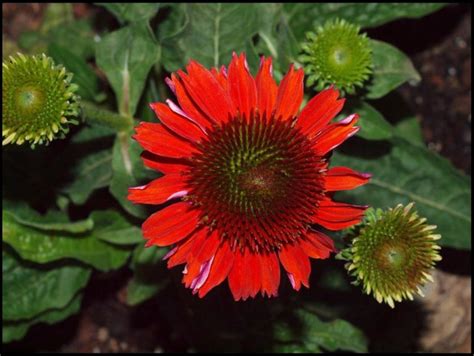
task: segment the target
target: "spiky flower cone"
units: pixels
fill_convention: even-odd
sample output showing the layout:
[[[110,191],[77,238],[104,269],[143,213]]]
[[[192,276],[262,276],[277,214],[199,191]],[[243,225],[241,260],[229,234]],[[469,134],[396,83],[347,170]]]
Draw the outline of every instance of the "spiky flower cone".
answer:
[[[307,42],[302,44],[303,53],[298,59],[303,63],[305,72],[308,76],[307,83],[308,86],[315,86],[316,90],[321,90],[331,84],[333,84],[344,93],[354,94],[356,87],[362,87],[364,81],[368,79],[371,73],[372,61],[372,54],[369,40],[365,34],[359,34],[360,27],[342,20],[327,21],[323,26],[319,26],[316,31],[307,33]]]
[[[353,238],[351,246],[341,252],[339,256],[350,261],[345,265],[351,275],[356,278],[355,285],[362,284],[364,291],[368,294],[372,293],[378,302],[385,302],[393,308],[395,300],[399,302],[407,298],[412,300],[415,293],[424,296],[420,288],[428,281],[433,281],[430,273],[436,261],[442,260],[439,251],[440,247],[434,242],[442,236],[434,233],[436,226],[426,224],[426,218],[420,218],[412,208],[414,204],[410,203],[405,207],[400,204],[386,211],[369,209],[363,222],[352,229]]]
[[[143,156],[145,166],[164,172],[164,176],[145,185],[129,188],[129,200],[135,203],[160,205],[166,202],[172,203],[150,216],[142,225],[143,236],[147,239],[147,246],[174,246],[166,256],[169,268],[184,263],[183,283],[201,298],[226,279],[235,300],[245,300],[260,293],[269,297],[278,295],[281,263],[293,288],[309,287],[310,258],[325,259],[335,250],[333,240],[317,229],[316,224],[331,230],[341,230],[360,222],[367,207],[332,200],[333,192],[354,189],[369,182],[370,174],[357,172],[347,167],[329,167],[330,152],[358,131],[356,113],[336,122],[329,123],[342,109],[344,101],[333,87],[313,97],[300,112],[303,99],[303,70],[291,67],[278,86],[272,75],[272,59],[262,57],[259,71],[255,77],[250,73],[245,55],[234,53],[228,67],[208,69],[192,59],[186,67],[187,73],[181,70],[166,80],[179,104],[167,99],[166,103],[152,103],[151,107],[160,119],[160,123],[141,122],[134,137],[146,151]]]
[[[73,118],[78,115],[79,110],[78,97],[75,93],[77,85],[71,83],[72,73],[68,73],[63,66],[54,64],[53,60],[45,55],[26,56],[19,53],[15,56],[11,56],[3,62],[2,73],[2,126],[3,146],[13,142],[20,145],[28,141],[33,147],[37,144],[47,144],[55,138],[63,138],[68,131],[68,124],[78,124]]]

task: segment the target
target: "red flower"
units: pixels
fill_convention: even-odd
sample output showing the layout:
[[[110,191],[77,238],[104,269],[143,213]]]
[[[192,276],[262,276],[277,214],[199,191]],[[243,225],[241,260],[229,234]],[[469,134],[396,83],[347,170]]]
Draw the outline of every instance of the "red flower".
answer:
[[[173,203],[150,216],[141,226],[148,245],[175,245],[166,256],[168,268],[185,263],[183,283],[202,297],[227,278],[235,300],[253,298],[260,291],[262,295],[277,296],[280,279],[280,261],[294,289],[299,290],[302,284],[307,287],[311,269],[309,257],[325,259],[335,250],[333,241],[322,233],[311,228],[309,224],[318,224],[330,230],[343,229],[360,222],[366,207],[332,201],[331,194],[335,191],[353,189],[368,182],[370,175],[358,173],[346,167],[328,168],[328,153],[358,131],[356,114],[335,123],[329,123],[343,108],[344,99],[338,99],[339,92],[332,88],[325,90],[310,100],[304,109],[299,112],[303,96],[303,71],[292,66],[278,87],[272,76],[271,58],[263,58],[257,76],[253,77],[249,72],[244,54],[234,55],[229,67],[209,70],[193,60],[187,65],[187,74],[180,70],[166,81],[177,97],[178,105],[170,101],[150,104],[162,123],[140,123],[134,137],[146,151],[143,155],[144,165],[162,172],[164,176],[143,186],[129,189],[129,199],[134,203],[161,204],[169,201]]]

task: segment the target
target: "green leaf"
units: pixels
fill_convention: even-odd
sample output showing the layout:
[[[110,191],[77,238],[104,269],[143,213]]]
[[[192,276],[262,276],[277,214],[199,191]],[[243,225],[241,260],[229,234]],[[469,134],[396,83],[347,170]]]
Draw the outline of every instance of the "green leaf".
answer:
[[[143,242],[144,240],[141,229],[131,224],[118,212],[110,210],[104,211],[93,211],[89,218],[93,220],[95,227],[94,236],[101,240],[114,244],[121,245],[128,245]]]
[[[48,46],[48,53],[56,62],[61,64],[70,72],[74,74],[72,81],[80,87],[77,92],[81,97],[81,99],[94,99],[98,94],[98,82],[96,74],[83,58],[77,55],[67,48],[53,43]]]
[[[143,218],[147,216],[147,210],[144,205],[134,204],[127,199],[128,192],[128,188],[141,185],[147,183],[152,179],[158,177],[157,172],[146,170],[140,157],[142,150],[140,146],[136,141],[131,139],[130,134],[125,133],[117,135],[113,150],[113,159],[112,163],[113,175],[109,189],[111,193],[128,213],[139,218]]]
[[[77,235],[62,233],[55,231],[41,230],[23,225],[16,220],[14,214],[3,209],[3,241],[7,243],[17,251],[20,256],[24,259],[38,263],[46,263],[59,260],[72,258],[86,263],[100,270],[105,271],[118,268],[126,262],[130,253],[127,249],[117,247],[102,241],[96,236],[102,233],[107,234],[109,233],[99,219],[100,215],[95,216],[99,226],[91,232],[86,234]]]
[[[332,157],[332,165],[336,166],[343,165],[362,172],[371,172],[373,176],[368,184],[352,191],[340,192],[340,196],[343,202],[349,200],[359,204],[369,204],[377,208],[384,208],[393,207],[400,203],[405,205],[411,202],[415,202],[415,207],[421,216],[426,217],[429,223],[439,226],[437,230],[443,237],[439,241],[440,245],[466,249],[470,249],[471,241],[471,197],[470,178],[464,175],[456,169],[445,159],[423,147],[414,144],[400,137],[394,136],[391,151],[383,156],[379,157],[374,157],[377,147],[373,147],[368,143],[358,147],[364,150],[364,156],[353,156],[337,153]]]
[[[154,246],[146,247],[145,248],[144,244],[139,244],[133,253],[131,264],[132,269],[136,269],[139,265],[154,265],[159,263],[163,263],[162,259],[166,254],[169,250],[166,248]]]
[[[290,26],[296,37],[299,41],[303,41],[305,32],[312,31],[318,26],[324,24],[327,20],[339,18],[359,25],[364,28],[378,26],[391,21],[402,18],[418,18],[435,11],[446,5],[442,3],[284,3],[284,9],[288,16]]]
[[[107,34],[96,46],[96,61],[98,66],[106,75],[116,95],[120,114],[126,116],[133,116],[144,87],[148,73],[158,58],[159,52],[159,48],[151,33],[147,23],[139,22],[141,23],[132,24],[117,31]]]
[[[396,123],[395,128],[396,131],[399,136],[403,137],[408,140],[412,143],[416,145],[420,145],[424,147],[425,145],[421,126],[420,122],[416,116],[412,116],[403,119]]]
[[[155,295],[160,291],[165,288],[169,280],[163,267],[166,264],[161,260],[167,252],[167,248],[159,248],[155,246],[145,248],[144,244],[140,244],[135,250],[132,258],[131,267],[134,271],[134,275],[127,287],[127,304],[134,306],[139,304],[147,300]]]
[[[228,64],[232,57],[232,52],[240,53],[246,50],[247,43],[257,31],[257,15],[254,4],[224,3],[208,3],[204,4],[188,3],[173,8],[173,12],[177,11],[183,13],[171,15],[179,22],[175,24],[168,23],[161,36],[163,43],[163,64],[168,71],[175,71],[187,64],[190,59],[194,59],[209,68]]]
[[[68,49],[76,55],[84,59],[92,57],[94,53],[94,38],[95,34],[92,28],[92,23],[91,19],[87,19],[75,20],[67,16],[62,17],[56,14],[51,14],[51,23],[44,22],[42,26],[39,30],[22,32],[19,37],[18,42],[20,46],[29,54],[39,54],[46,51],[49,44],[55,44]],[[52,3],[47,9],[52,8]],[[65,4],[53,4],[55,5],[67,5]],[[68,7],[73,5],[67,4]],[[59,9],[60,12],[64,10]]]
[[[140,304],[151,298],[164,289],[169,281],[165,279],[161,280],[157,280],[156,274],[155,276],[152,270],[143,271],[139,269],[129,283],[127,287],[127,297],[126,301],[128,305],[133,306]]]
[[[290,64],[297,62],[297,57],[300,51],[300,44],[297,39],[288,21],[289,21],[286,14],[282,14],[278,26],[279,30],[276,36],[279,55],[279,59],[277,63],[279,63],[279,68],[281,72],[286,72]]]
[[[13,341],[22,339],[26,334],[31,326],[40,323],[53,324],[63,320],[72,315],[77,313],[80,309],[82,298],[82,294],[78,293],[66,307],[57,309],[51,309],[42,313],[31,319],[16,321],[4,321],[2,325],[2,342],[7,343]]]
[[[85,123],[80,129],[71,139],[71,143],[87,143],[91,141],[97,140],[101,140],[106,137],[115,136],[116,132],[112,129],[101,125],[91,124]]]
[[[142,121],[153,122],[157,122],[157,117],[154,111],[150,108],[149,104],[160,101],[159,89],[156,81],[154,76],[150,76],[140,102],[138,108],[136,115]],[[160,85],[164,85],[161,82]]]
[[[372,99],[376,99],[382,97],[402,84],[408,81],[415,83],[419,82],[421,78],[419,74],[414,67],[410,59],[402,52],[393,46],[382,41],[370,40],[373,52],[373,64],[374,64],[371,82],[367,86],[367,98]]]
[[[162,47],[161,60],[167,71],[171,72],[175,71],[181,67],[183,51],[175,45],[183,35],[183,34],[189,23],[189,17],[185,8],[186,4],[170,4],[171,10],[170,15],[157,27],[157,36]]]
[[[30,319],[48,310],[65,308],[77,293],[81,289],[86,285],[90,275],[90,269],[82,266],[70,266],[40,267],[21,261],[9,253],[4,248],[2,252],[2,272],[3,276],[2,281],[2,318],[9,321],[14,320]]]
[[[344,108],[344,112],[348,115],[354,113],[359,114],[360,118],[357,125],[361,128],[356,135],[368,140],[383,140],[391,138],[393,129],[391,125],[385,119],[382,114],[367,102],[359,101],[348,102],[348,105]]]
[[[92,21],[89,19],[82,19],[58,26],[50,30],[46,36],[48,43],[53,43],[62,47],[67,48],[76,55],[84,59],[88,59],[94,56],[95,48],[95,42],[94,38],[96,35],[93,29]]]
[[[274,334],[277,341],[274,351],[281,352],[320,352],[322,348],[328,351],[344,350],[358,352],[367,352],[367,341],[363,333],[358,329],[346,321],[338,319],[328,322],[321,321],[315,314],[299,308],[294,314],[298,322],[298,328],[285,322],[280,322],[275,324]]]
[[[108,186],[110,184],[112,177],[112,148],[106,148],[82,157],[81,157],[73,168],[72,173],[75,179],[61,190],[68,195],[74,203],[74,204],[81,205],[85,203],[94,190]]]
[[[115,16],[122,24],[128,22],[146,22],[155,16],[158,11],[160,4],[154,3],[94,3],[97,5],[103,6]]]
[[[91,218],[83,220],[72,222],[63,214],[57,211],[49,211],[46,215],[41,215],[29,207],[25,202],[15,201],[3,200],[3,209],[8,210],[9,214],[13,217],[16,222],[23,225],[41,230],[52,231],[56,231],[68,233],[83,233],[89,231],[93,228],[94,224]]]
[[[44,35],[43,35],[37,31],[24,31],[19,35],[18,40],[18,46],[22,49],[21,53],[34,54],[38,54],[43,53],[47,51],[47,46],[48,42]]]
[[[283,3],[256,3],[254,6],[257,13],[257,28],[259,36],[258,47],[260,53],[267,55],[271,55],[274,60],[277,61],[279,56],[276,26],[277,22],[276,20],[280,18],[283,8]]]

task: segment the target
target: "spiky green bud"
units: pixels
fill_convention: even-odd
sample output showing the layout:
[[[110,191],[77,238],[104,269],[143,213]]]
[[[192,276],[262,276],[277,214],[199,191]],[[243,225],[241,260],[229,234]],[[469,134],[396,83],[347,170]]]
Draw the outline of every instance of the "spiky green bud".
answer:
[[[427,281],[433,281],[430,273],[436,261],[442,260],[439,254],[439,247],[436,242],[442,236],[434,233],[436,226],[426,224],[426,218],[420,218],[415,210],[411,210],[414,204],[410,203],[405,207],[400,204],[386,211],[369,209],[363,222],[350,230],[349,235],[353,237],[349,247],[340,252],[339,258],[347,260],[346,268],[352,276],[356,278],[355,285],[362,284],[365,293],[373,295],[379,303],[385,302],[394,308],[394,301],[400,302],[404,299],[412,300],[415,293],[423,296],[421,288]]]
[[[3,61],[2,74],[2,130],[3,144],[16,143],[20,145],[28,141],[33,148],[36,144],[47,144],[55,138],[63,138],[69,129],[67,125],[79,123],[73,118],[79,115],[79,98],[75,93],[78,87],[71,83],[72,75],[62,65],[55,65],[53,60],[45,55],[26,56],[19,53],[15,56],[11,56]]]
[[[316,90],[320,91],[333,83],[341,92],[352,94],[355,92],[355,87],[362,87],[364,82],[368,79],[371,73],[372,63],[372,52],[369,39],[363,34],[359,34],[360,27],[342,20],[337,19],[327,21],[323,26],[319,26],[315,32],[308,32],[306,35],[308,41],[302,44],[302,54],[299,58],[300,62],[304,65],[305,72],[308,76],[307,81],[307,86],[315,86]]]

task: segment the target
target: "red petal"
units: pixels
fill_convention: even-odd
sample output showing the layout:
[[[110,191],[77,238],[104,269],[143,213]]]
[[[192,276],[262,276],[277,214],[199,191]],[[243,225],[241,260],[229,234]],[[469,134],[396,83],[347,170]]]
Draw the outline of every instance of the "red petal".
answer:
[[[196,104],[191,96],[185,88],[181,80],[177,78],[173,73],[171,76],[171,80],[175,88],[177,98],[179,105],[187,116],[188,116],[199,126],[203,129],[207,129],[211,128],[211,123],[209,120]]]
[[[253,299],[260,290],[262,286],[262,279],[260,261],[260,255],[255,253],[247,252],[247,263],[249,274],[247,275],[249,288],[248,292]]]
[[[268,297],[273,296],[277,296],[278,292],[278,288],[280,281],[280,267],[277,255],[274,252],[269,254],[263,254],[260,256],[260,260],[262,283],[262,296],[265,292]]]
[[[205,133],[194,123],[190,121],[186,118],[174,112],[166,105],[162,103],[153,103],[149,105],[154,111],[158,118],[160,119],[161,123],[181,137],[186,139],[192,142],[196,142],[205,137]]]
[[[262,57],[259,70],[256,77],[256,83],[258,98],[257,103],[257,107],[260,113],[265,113],[270,116],[275,106],[278,89],[278,87],[275,81],[272,76],[272,57],[265,58]]]
[[[328,191],[332,191],[349,190],[358,187],[367,183],[371,177],[371,174],[367,173],[360,173],[346,167],[334,167],[328,171],[325,178],[325,189]]]
[[[282,264],[287,272],[292,275],[293,281],[290,280],[294,289],[299,290],[302,282],[303,286],[309,287],[309,275],[311,271],[311,267],[308,256],[306,255],[304,251],[299,245],[295,244],[296,245],[287,245],[282,248],[279,252],[279,257]]]
[[[205,283],[199,289],[199,294],[198,294],[200,298],[204,297],[210,290],[224,281],[233,265],[234,257],[234,253],[232,252],[228,243],[223,243],[218,249],[215,255],[210,271],[209,275]]]
[[[257,90],[255,82],[253,78],[250,74],[247,66],[247,62],[244,54],[241,54],[239,58],[234,52],[233,54],[233,58],[229,66],[229,73],[228,77],[229,83],[229,90],[231,98],[237,110],[248,118],[250,115],[252,109],[255,109],[257,101]]]
[[[341,144],[347,139],[355,134],[359,129],[359,127],[354,127],[360,117],[356,114],[354,114],[337,123],[331,124],[322,130],[314,139],[314,148],[317,155],[323,156],[330,151]]]
[[[312,217],[313,223],[316,223],[330,230],[338,230],[343,229],[358,223],[362,220],[364,213],[368,206],[358,206],[345,203],[335,202],[328,198],[321,201],[316,213]]]
[[[154,155],[152,152],[144,151],[141,155],[144,165],[148,167],[159,171],[165,174],[177,173],[185,171],[189,169],[189,166],[186,161],[165,157]]]
[[[308,102],[301,112],[297,121],[297,127],[300,127],[303,133],[308,135],[310,138],[317,134],[321,130],[340,112],[346,99],[337,100],[339,93],[335,88],[331,87],[322,91]]]
[[[206,237],[199,247],[197,244],[193,249],[192,254],[192,259],[194,259],[201,263],[205,262],[211,259],[215,254],[220,242],[220,238],[216,229],[211,234],[207,233]]]
[[[239,300],[246,294],[247,288],[246,277],[248,277],[246,273],[246,259],[244,254],[240,251],[236,251],[234,256],[234,260],[233,265],[228,277],[228,281],[229,287],[231,291],[235,301]]]
[[[190,157],[193,152],[197,150],[189,143],[181,139],[174,135],[161,124],[142,122],[135,128],[136,134],[132,136],[138,141],[143,148],[155,154],[175,158],[185,158]]]
[[[181,174],[169,174],[165,176],[154,180],[144,186],[134,187],[128,189],[129,194],[128,199],[134,203],[147,204],[161,204],[173,198],[180,197],[186,195],[188,187]]]
[[[259,262],[259,256],[246,249],[244,253],[236,252],[233,266],[229,274],[228,282],[235,301],[242,299],[245,301],[249,296],[255,297],[261,286],[261,274]]]
[[[199,274],[202,263],[194,258],[195,251],[201,249],[206,239],[208,231],[207,229],[202,229],[193,235],[193,244],[191,249],[186,258],[187,262],[186,268],[187,272],[183,276],[183,282],[186,287],[190,287],[191,283],[196,277]]]
[[[195,241],[194,240],[194,236],[191,236],[185,240],[181,240],[177,245],[176,247],[176,251],[172,254],[168,261],[168,265],[167,263],[168,268],[171,268],[177,265],[184,263],[189,259],[189,255],[191,251]]]
[[[143,223],[142,228],[144,237],[149,240],[146,245],[148,246],[152,245],[165,246],[175,243],[181,240],[196,229],[196,227],[199,222],[199,212],[196,210],[191,208],[190,204],[183,202],[178,202],[167,207],[153,214]]]
[[[303,98],[303,80],[304,74],[302,69],[300,69],[295,72],[292,64],[289,71],[282,80],[279,86],[275,109],[276,110],[275,115],[277,117],[281,116],[284,120],[289,119],[297,115],[300,106]]]
[[[229,97],[220,84],[209,71],[200,64],[191,60],[187,67],[188,75],[179,70],[178,73],[184,84],[186,89],[190,94],[193,100],[197,105],[206,115],[210,120],[217,122],[227,122],[229,115],[234,116],[235,110]]]
[[[221,66],[221,68],[219,71],[215,68],[212,68],[211,71],[212,74],[217,80],[221,85],[225,92],[226,91],[227,93],[228,87],[228,82],[227,77],[226,70],[225,66]]]
[[[319,259],[325,259],[329,257],[331,252],[335,252],[336,251],[333,240],[324,234],[318,231],[309,230],[306,236],[306,239],[300,241],[300,245],[303,249],[306,254],[312,258]]]

